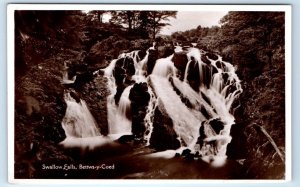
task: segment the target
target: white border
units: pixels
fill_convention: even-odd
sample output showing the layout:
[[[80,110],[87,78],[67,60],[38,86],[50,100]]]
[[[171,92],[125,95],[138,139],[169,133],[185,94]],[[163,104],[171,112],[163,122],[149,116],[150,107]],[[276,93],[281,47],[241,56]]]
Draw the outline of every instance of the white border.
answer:
[[[7,94],[8,122],[8,182],[16,184],[97,184],[136,184],[140,183],[149,184],[159,184],[163,183],[168,184],[174,184],[178,183],[187,184],[212,183],[278,183],[282,183],[291,181],[292,174],[292,170],[291,166],[292,162],[292,152],[291,113],[291,95],[292,75],[291,66],[292,62],[291,55],[291,38],[292,20],[291,15],[292,7],[289,5],[181,5],[156,5],[152,4],[148,5],[136,4],[68,4],[9,4],[7,7],[7,86],[8,90]],[[111,180],[107,179],[82,179],[78,180],[74,179],[14,179],[14,87],[14,20],[14,11],[17,10],[98,10],[169,10],[192,11],[274,11],[281,11],[285,12],[285,94],[285,109],[286,117],[285,121],[286,127],[286,159],[285,180],[202,180],[152,180],[146,180],[132,179],[121,180],[115,179]]]

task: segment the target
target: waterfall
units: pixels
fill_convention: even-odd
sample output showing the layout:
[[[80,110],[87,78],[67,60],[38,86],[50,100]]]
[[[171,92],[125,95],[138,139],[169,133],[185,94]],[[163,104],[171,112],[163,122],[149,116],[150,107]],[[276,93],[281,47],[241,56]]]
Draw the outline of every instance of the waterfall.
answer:
[[[148,90],[150,94],[150,99],[149,104],[147,108],[147,113],[144,120],[145,121],[146,129],[145,134],[146,146],[149,146],[150,144],[150,138],[152,134],[153,130],[153,123],[154,113],[156,108],[158,104],[157,100],[152,90],[153,89],[148,89]]]
[[[177,70],[170,58],[160,59],[157,60],[152,74],[149,78],[160,103],[164,108],[173,122],[175,130],[180,139],[184,141],[185,145],[193,151],[199,151],[205,161],[211,158],[226,158],[226,149],[231,140],[230,131],[231,127],[234,123],[234,118],[230,111],[232,103],[242,91],[239,79],[235,73],[235,69],[230,63],[222,61],[222,59],[219,55],[217,60],[213,60],[207,57],[205,51],[192,47],[187,49],[186,54],[188,61],[184,70],[183,81],[178,78],[176,74]],[[194,67],[190,66],[192,62],[199,67],[199,77],[191,77],[199,80],[199,91],[195,91],[189,84],[188,77],[190,71]],[[189,109],[180,99],[180,97],[188,100],[190,104]],[[208,76],[208,86],[204,86],[204,76]],[[207,64],[202,61],[202,54],[210,63]],[[178,93],[173,90],[176,89]]]
[[[108,112],[107,116],[109,128],[109,134],[113,134],[115,135],[119,134],[120,136],[123,134],[131,134],[131,120],[129,119],[127,114],[130,109],[130,103],[129,96],[130,90],[132,86],[125,88],[120,98],[119,104],[117,105],[114,97],[116,93],[117,86],[115,82],[115,79],[112,72],[116,64],[117,58],[110,63],[110,65],[104,70],[106,78],[108,79],[107,83],[107,87],[110,92],[110,94],[107,99],[107,112]],[[124,56],[120,56],[121,59]]]
[[[184,82],[187,82],[188,71],[190,67],[190,63],[193,61],[197,64],[199,69],[199,73],[200,77],[199,78],[202,83],[203,81],[203,75],[202,71],[203,71],[202,69],[203,63],[201,59],[201,53],[199,49],[195,48],[190,48],[188,53],[187,54],[188,62],[185,69],[184,78]]]
[[[166,58],[159,59],[157,60],[153,70],[152,75],[154,75],[162,77],[166,77],[171,76],[176,74],[175,66],[171,60],[173,56],[172,54],[171,56],[170,56]]]
[[[62,84],[72,84],[74,83],[76,79],[76,75],[71,78],[71,79],[69,78],[68,69],[70,67],[68,67],[66,62],[64,62],[64,67],[63,71]]]
[[[120,136],[123,134],[131,134],[131,121],[128,117],[128,113],[131,109],[129,97],[129,93],[132,86],[128,86],[123,92],[120,98],[119,104],[117,106],[116,104],[113,95],[110,95],[107,100],[108,118],[109,130],[109,134],[115,134],[115,135],[119,134]]]
[[[235,72],[235,67],[231,64],[222,60],[222,56],[216,56],[200,49],[196,48],[196,43],[192,43],[193,47],[188,48],[177,45],[174,50],[174,54],[167,57],[156,60],[152,73],[148,75],[146,69],[149,57],[149,50],[155,50],[155,42],[152,47],[145,51],[145,55],[142,59],[138,50],[127,53],[120,54],[117,59],[112,60],[108,66],[104,69],[104,75],[107,79],[107,87],[110,93],[107,98],[107,118],[108,122],[109,136],[117,138],[123,135],[127,135],[132,134],[132,118],[132,105],[129,95],[135,83],[146,83],[149,89],[140,88],[145,94],[146,90],[150,96],[149,102],[143,105],[137,110],[144,110],[144,105],[146,111],[140,111],[143,113],[145,129],[144,138],[146,146],[150,145],[150,140],[153,130],[153,120],[156,109],[163,110],[173,122],[173,127],[181,146],[178,151],[188,148],[194,153],[198,152],[202,159],[210,162],[211,159],[225,159],[227,147],[231,140],[230,131],[235,119],[231,112],[233,103],[242,92],[240,81]],[[68,106],[65,117],[62,123],[64,129],[68,137],[91,137],[100,135],[97,126],[84,101],[72,98],[68,92],[64,97]],[[178,67],[172,60],[175,54],[186,55],[187,61],[185,67]],[[120,72],[121,76],[115,73]]]
[[[155,47],[155,43],[153,43],[153,46],[148,49],[144,58],[142,60],[139,55],[140,50],[136,50],[129,53],[123,53],[119,55],[117,59],[112,60],[108,67],[104,69],[105,75],[108,80],[107,86],[110,91],[110,94],[107,99],[108,120],[109,130],[109,134],[116,137],[127,134],[131,134],[131,129],[132,122],[130,118],[131,102],[129,98],[129,94],[131,89],[134,85],[128,85],[123,91],[118,104],[116,104],[115,100],[115,96],[117,89],[117,87],[113,73],[115,67],[118,60],[128,58],[132,59],[134,64],[135,72],[131,79],[136,83],[147,82],[145,67],[148,61],[149,51]],[[147,113],[145,119],[144,119],[146,126],[145,140],[149,143],[150,137],[153,129],[152,124],[155,106],[155,98],[152,93],[150,103],[147,109]]]
[[[196,118],[196,117],[186,105],[184,105],[174,90],[172,86],[166,77],[159,76],[155,75],[150,75],[150,79],[153,86],[155,92],[161,104],[165,109],[169,116],[173,121],[174,125],[174,129],[178,135],[187,145],[192,146],[196,140],[199,135],[198,130],[201,124],[201,120]]]
[[[81,138],[99,136],[100,134],[96,123],[85,102],[85,101],[81,100],[77,101],[69,94],[71,93],[65,93],[64,96],[65,101],[67,105],[67,107],[65,115],[62,121],[62,126],[65,131],[67,137]]]

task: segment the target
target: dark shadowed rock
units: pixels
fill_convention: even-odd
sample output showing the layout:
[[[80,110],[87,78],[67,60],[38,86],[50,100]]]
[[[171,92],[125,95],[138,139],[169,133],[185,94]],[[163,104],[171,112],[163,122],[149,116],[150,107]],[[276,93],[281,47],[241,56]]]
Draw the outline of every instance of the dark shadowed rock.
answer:
[[[158,59],[158,51],[156,50],[149,50],[149,53],[147,65],[147,71],[148,75],[152,73],[154,67],[157,59]]]
[[[182,152],[181,156],[186,156],[190,154],[191,154],[191,150],[189,149],[184,149]]]
[[[200,83],[201,85],[200,78],[199,66],[198,63],[194,60],[196,59],[192,58],[188,68],[188,72],[187,79],[190,85],[194,90],[198,92],[199,91]]]
[[[224,125],[226,125],[219,119],[221,118],[217,118],[217,119],[210,120],[209,123],[216,133],[219,134],[222,129],[224,129]]]
[[[129,98],[131,102],[132,122],[132,131],[133,135],[137,138],[141,138],[144,134],[146,129],[144,119],[146,115],[147,107],[150,99],[150,95],[148,92],[148,87],[147,83],[143,82],[145,83],[138,83],[134,84],[134,85],[130,91]]]
[[[212,72],[213,66],[211,65],[203,65],[202,68],[202,72],[203,76],[202,74],[203,80],[202,85],[204,85],[208,88],[209,88],[212,81],[212,76],[213,76]]]
[[[118,85],[117,88],[116,94],[114,95],[115,103],[118,105],[120,98],[123,92],[126,87],[125,85],[121,84],[122,85]]]
[[[207,53],[204,55],[213,60],[217,60],[218,58],[218,56],[212,53]]]
[[[172,46],[160,46],[157,48],[158,52],[158,58],[165,58],[173,54],[174,52],[174,47]]]
[[[109,94],[109,91],[106,85],[107,85],[107,81],[106,77],[105,77],[101,75],[95,77],[94,81],[92,81],[84,85],[80,91],[80,95],[82,99],[86,102],[88,106],[90,111],[92,114],[98,125],[99,130],[102,135],[107,135],[108,133],[107,109],[107,98]]]
[[[118,139],[118,141],[119,143],[124,144],[129,143],[133,141],[134,141],[134,135],[124,135],[122,136]]]
[[[206,55],[201,55],[201,59],[203,63],[204,61],[204,63],[209,65],[210,64],[212,63],[208,60]]]
[[[193,153],[192,154],[190,149],[184,149],[182,152],[181,156],[184,157],[185,160],[190,161],[194,160],[195,156]]]
[[[216,64],[216,66],[220,69],[222,69],[224,66],[222,62],[221,61],[217,61]]]
[[[72,91],[71,90],[70,95],[73,99],[74,98],[77,103],[81,102],[80,101],[80,97],[79,96],[76,92]]]
[[[150,146],[154,148],[159,151],[161,151],[169,149],[177,149],[181,146],[179,140],[177,139],[177,135],[174,129],[173,128],[173,124],[172,120],[166,113],[162,107],[159,107],[155,109],[155,111],[153,125],[154,128],[150,140]]]
[[[181,52],[179,53],[174,53],[174,55],[172,59],[172,62],[173,60],[175,66],[179,71],[181,76],[180,77],[181,80],[183,80],[184,76],[183,78],[185,70],[185,69],[188,62],[188,59],[185,52]]]
[[[77,74],[76,79],[74,83],[74,88],[79,89],[85,84],[93,80],[94,77],[93,72],[88,72],[88,71],[83,73]]]
[[[139,50],[138,55],[140,59],[140,60],[144,59],[145,55],[146,57],[146,51],[148,50]]]
[[[200,146],[200,150],[204,144],[204,139],[207,137],[204,130],[204,125],[206,121],[203,121],[201,124],[200,128],[199,129],[199,136],[197,140],[197,144],[201,145]]]

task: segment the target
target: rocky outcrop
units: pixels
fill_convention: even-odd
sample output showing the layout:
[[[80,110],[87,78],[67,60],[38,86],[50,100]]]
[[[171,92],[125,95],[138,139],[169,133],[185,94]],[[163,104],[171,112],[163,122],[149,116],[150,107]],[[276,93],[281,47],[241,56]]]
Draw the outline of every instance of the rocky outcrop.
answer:
[[[91,113],[96,121],[98,125],[99,132],[103,135],[107,135],[108,133],[107,109],[107,97],[109,93],[107,86],[106,88],[107,80],[103,75],[98,75],[91,81],[84,85],[79,93],[81,98],[86,101],[87,104]]]
[[[97,68],[103,68],[107,66],[109,64],[110,60],[117,58],[120,53],[124,50],[128,50],[129,49],[131,45],[130,41],[121,38],[117,36],[110,36],[108,38],[98,42],[94,45],[92,46],[85,59],[86,64],[97,66]]]
[[[144,119],[146,115],[147,109],[148,104],[150,99],[150,95],[148,92],[148,87],[147,83],[135,83],[131,90],[130,91],[129,98],[131,102],[132,122],[132,132],[136,139],[137,138],[142,138],[145,132],[145,124]]]
[[[155,109],[154,116],[153,127],[154,127],[150,140],[150,146],[154,148],[158,151],[161,151],[169,149],[176,149],[180,147],[181,146],[176,133],[173,127],[173,123],[171,118],[168,115],[162,105],[159,104],[157,108]]]
[[[61,82],[61,77],[60,68],[62,68],[62,64],[58,64],[55,59],[49,59],[44,62],[30,68],[30,71],[23,76],[19,78],[15,88],[15,124],[10,124],[15,126],[15,159],[16,177],[20,177],[31,178],[35,176],[36,164],[41,160],[46,162],[54,158],[68,159],[68,156],[63,156],[62,151],[56,146],[59,142],[65,139],[66,135],[61,125],[61,121],[64,116],[66,108],[66,105],[63,98],[64,88]]]
[[[135,73],[134,63],[132,58],[126,57],[125,58],[121,58],[117,60],[116,65],[113,71],[113,75],[115,79],[115,82],[117,87],[117,91],[114,97],[116,104],[118,104],[121,96],[125,88],[129,85],[133,83],[133,82],[131,79],[132,75],[136,74]]]
[[[158,57],[161,58],[165,58],[173,54],[174,52],[174,46],[168,45],[166,46],[159,46],[157,47],[158,53]]]
[[[180,52],[178,53],[174,53],[174,55],[172,59],[172,61],[173,61],[176,68],[178,69],[179,73],[180,79],[183,80],[184,76],[185,69],[188,62],[188,59],[186,55],[186,52]]]
[[[152,72],[155,65],[156,61],[158,58],[158,51],[156,50],[149,50],[149,53],[147,65],[147,73],[149,76]]]

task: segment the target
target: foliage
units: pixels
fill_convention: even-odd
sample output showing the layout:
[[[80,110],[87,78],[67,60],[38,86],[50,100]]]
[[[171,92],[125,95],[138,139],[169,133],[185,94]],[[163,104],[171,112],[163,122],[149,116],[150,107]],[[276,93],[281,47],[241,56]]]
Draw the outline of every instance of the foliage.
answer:
[[[134,34],[138,35],[140,34],[143,38],[147,38],[151,35],[152,35],[152,39],[155,39],[155,37],[162,27],[169,25],[168,21],[169,21],[170,16],[171,17],[175,18],[177,13],[176,11],[111,11],[112,16],[111,21],[113,23],[124,26],[127,30],[129,34]]]

